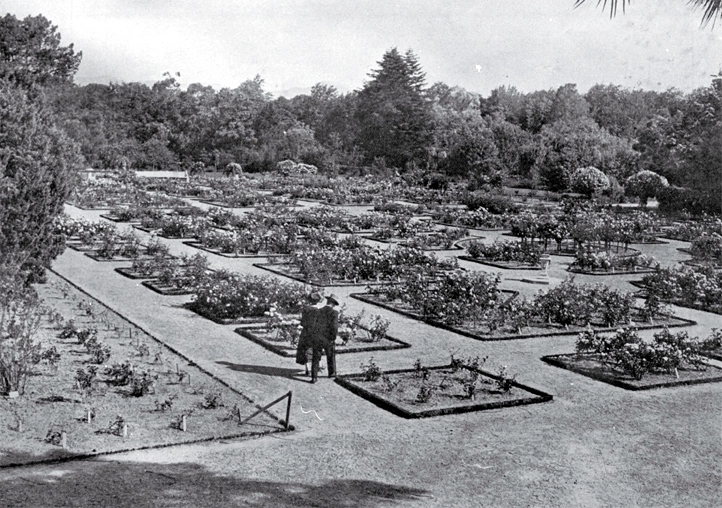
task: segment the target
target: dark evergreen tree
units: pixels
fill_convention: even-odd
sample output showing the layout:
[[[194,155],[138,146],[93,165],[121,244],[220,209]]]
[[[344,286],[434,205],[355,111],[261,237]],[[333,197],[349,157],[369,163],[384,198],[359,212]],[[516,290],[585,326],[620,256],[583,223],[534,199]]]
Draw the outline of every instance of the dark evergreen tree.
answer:
[[[82,53],[75,54],[72,43],[66,47],[60,46],[60,35],[50,21],[41,15],[29,16],[19,21],[14,15],[8,14],[0,19],[0,79],[5,79],[24,88],[39,87],[66,82],[71,82],[80,64]]]
[[[420,163],[426,160],[426,150],[431,140],[431,128],[430,107],[424,95],[425,76],[415,56],[410,50],[403,55],[395,47],[384,54],[378,69],[371,72],[370,79],[359,93],[357,116],[360,127],[358,143],[364,151],[368,161],[383,159],[389,167],[405,168],[409,163]]]
[[[28,17],[21,21],[10,14],[0,18],[0,271],[20,274],[28,281],[42,279],[45,266],[63,250],[63,238],[55,234],[53,224],[72,188],[77,167],[81,160],[78,149],[56,125],[53,112],[48,103],[48,97],[53,97],[58,89],[70,86],[81,59],[81,54],[75,54],[72,46],[60,47],[60,35],[55,27],[43,16]]]
[[[5,270],[20,270],[28,281],[42,280],[44,269],[63,249],[64,239],[54,233],[53,221],[63,211],[63,203],[71,191],[75,176],[75,170],[81,159],[76,147],[55,124],[52,111],[37,98],[31,99],[26,92],[5,80],[0,83],[0,266]]]

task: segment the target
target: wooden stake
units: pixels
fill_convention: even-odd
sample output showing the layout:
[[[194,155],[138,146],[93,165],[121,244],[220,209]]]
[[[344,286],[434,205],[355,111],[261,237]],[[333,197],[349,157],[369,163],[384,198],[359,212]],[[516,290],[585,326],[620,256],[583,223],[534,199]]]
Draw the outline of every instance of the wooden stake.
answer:
[[[19,419],[18,422],[18,427],[17,431],[19,432],[23,432],[23,423],[21,419]]]
[[[292,393],[290,390],[288,393],[288,399],[286,411],[285,426],[286,429],[288,429],[290,425],[290,413],[291,409]]]

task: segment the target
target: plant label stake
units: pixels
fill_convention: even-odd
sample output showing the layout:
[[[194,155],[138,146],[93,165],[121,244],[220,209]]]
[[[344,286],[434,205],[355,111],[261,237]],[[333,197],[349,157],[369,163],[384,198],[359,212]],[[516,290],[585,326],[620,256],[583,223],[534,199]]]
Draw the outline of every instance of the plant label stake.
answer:
[[[61,434],[61,445],[63,449],[67,449],[67,435],[65,431],[62,431]]]
[[[90,424],[92,420],[92,410],[88,409],[87,414],[87,423]]]
[[[19,418],[18,423],[17,431],[21,433],[22,431],[23,433],[23,423],[21,419],[20,420]]]
[[[181,430],[184,432],[186,432],[187,428],[187,420],[186,415],[182,415],[181,424]]]
[[[122,434],[123,438],[127,438],[128,434],[128,428],[127,424],[124,424],[122,430]]]

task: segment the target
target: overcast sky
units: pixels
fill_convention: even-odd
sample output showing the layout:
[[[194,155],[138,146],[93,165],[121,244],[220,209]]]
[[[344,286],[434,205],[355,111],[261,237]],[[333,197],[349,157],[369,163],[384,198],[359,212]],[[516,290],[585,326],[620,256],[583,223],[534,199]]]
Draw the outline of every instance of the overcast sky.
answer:
[[[427,75],[428,84],[440,81],[486,95],[499,85],[512,85],[525,92],[576,83],[582,93],[595,83],[611,83],[633,88],[662,90],[673,87],[686,91],[711,83],[711,76],[722,70],[722,26],[699,27],[701,14],[687,6],[686,0],[636,0],[613,20],[592,1],[574,10],[572,0],[0,0],[0,12],[20,17],[42,14],[58,26],[64,45],[71,43],[84,54],[76,80],[78,84],[139,81],[150,84],[161,79],[164,72],[179,73],[182,86],[198,82],[217,88],[232,87],[259,74],[264,78],[266,90],[274,93],[303,92],[319,81],[346,91],[359,88],[387,49],[413,49]]]

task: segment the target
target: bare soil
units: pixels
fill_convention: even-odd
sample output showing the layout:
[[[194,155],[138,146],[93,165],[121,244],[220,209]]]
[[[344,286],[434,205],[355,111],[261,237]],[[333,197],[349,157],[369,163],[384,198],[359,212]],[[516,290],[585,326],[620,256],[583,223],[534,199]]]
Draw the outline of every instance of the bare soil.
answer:
[[[681,366],[676,373],[667,373],[657,372],[645,374],[641,379],[637,379],[629,374],[601,361],[594,355],[586,355],[573,354],[549,357],[549,360],[575,372],[603,381],[634,390],[664,387],[669,387],[710,382],[722,382],[722,369],[714,365],[698,368],[688,365]]]
[[[345,382],[361,388],[379,399],[389,402],[411,414],[418,413],[427,413],[434,414],[435,410],[441,414],[450,412],[455,409],[476,407],[480,409],[487,407],[500,407],[534,396],[520,386],[510,386],[508,390],[501,389],[496,380],[482,372],[473,383],[475,389],[473,396],[466,391],[465,385],[470,382],[469,372],[463,369],[453,370],[448,367],[416,370],[384,372],[377,380],[367,380],[362,376],[343,378]],[[430,394],[424,396],[424,389]]]
[[[46,321],[38,337],[44,349],[54,346],[61,355],[57,365],[38,365],[28,382],[26,392],[17,398],[0,397],[0,465],[21,463],[80,455],[97,454],[123,450],[217,438],[279,431],[283,429],[278,420],[264,412],[246,425],[238,426],[239,418],[231,417],[234,410],[238,416],[249,416],[258,408],[247,398],[214,379],[143,332],[57,277],[49,273],[52,283],[39,286],[39,291],[45,302],[81,329],[96,329],[99,342],[111,348],[111,357],[102,365],[91,364],[89,354],[76,338],[60,339],[58,326]],[[133,396],[129,385],[115,385],[105,371],[110,365],[128,361],[138,370],[148,371],[155,380],[147,395]],[[76,380],[77,370],[87,371],[90,367],[97,369],[97,376],[90,388],[81,390]],[[179,429],[182,415],[186,415],[186,432]],[[66,448],[61,448],[61,432],[66,432]],[[124,435],[118,416],[128,425]]]

